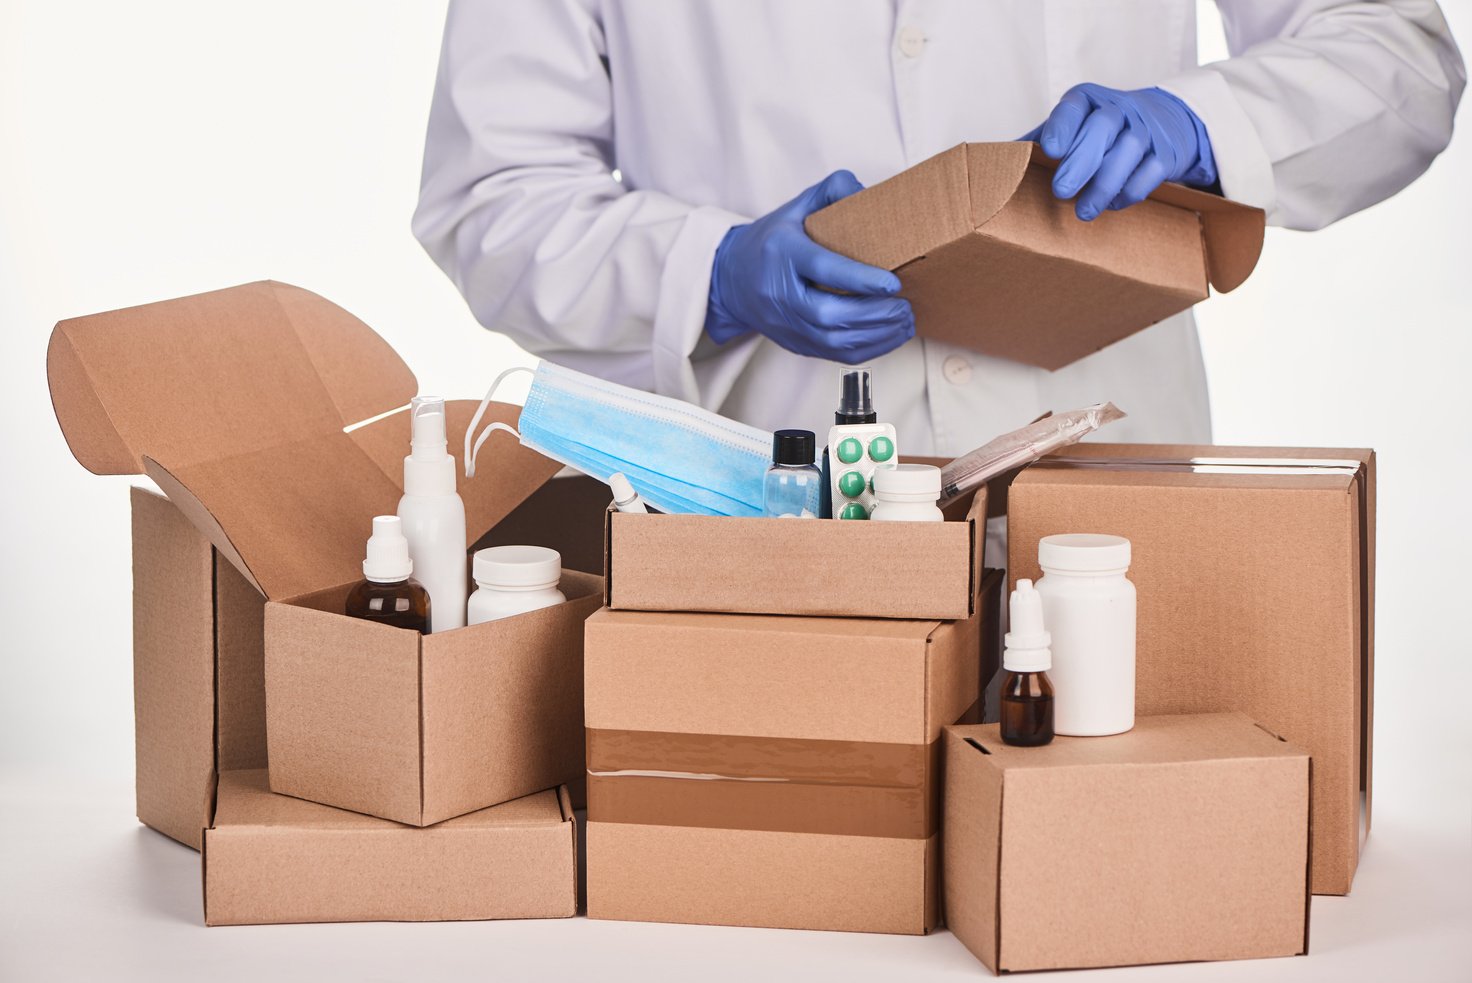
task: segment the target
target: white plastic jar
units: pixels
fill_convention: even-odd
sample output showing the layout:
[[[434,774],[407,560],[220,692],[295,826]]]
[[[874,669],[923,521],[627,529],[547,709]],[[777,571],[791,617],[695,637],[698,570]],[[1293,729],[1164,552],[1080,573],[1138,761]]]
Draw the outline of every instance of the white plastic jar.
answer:
[[[920,464],[898,464],[891,468],[881,468],[875,471],[872,480],[876,503],[870,516],[871,521],[942,521],[944,517],[937,503],[941,490],[941,470],[935,466]]]
[[[563,603],[566,599],[558,587],[561,575],[561,560],[558,551],[544,547],[511,545],[486,548],[475,552],[471,571],[478,588],[471,596],[467,608],[467,623],[472,625],[520,614]]]
[[[1134,726],[1135,690],[1136,589],[1126,576],[1131,560],[1131,543],[1123,537],[1097,534],[1064,534],[1045,537],[1039,541],[1038,556],[1044,575],[1034,586],[1042,598],[1044,621],[1052,638],[1052,668],[1049,673],[1054,689],[1054,728],[1057,735],[1100,736],[1126,732]]]

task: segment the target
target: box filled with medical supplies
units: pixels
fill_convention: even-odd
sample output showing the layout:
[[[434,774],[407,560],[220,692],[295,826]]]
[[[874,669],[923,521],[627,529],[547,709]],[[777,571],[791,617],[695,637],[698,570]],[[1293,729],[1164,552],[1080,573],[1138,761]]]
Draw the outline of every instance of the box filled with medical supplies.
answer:
[[[783,518],[622,513],[610,507],[606,513],[604,582],[605,604],[613,609],[923,619],[964,619],[974,613],[983,562],[988,497],[985,488],[947,508],[945,522],[795,521]],[[905,457],[906,462],[943,464],[937,460]]]
[[[269,765],[272,790],[413,825],[425,825],[564,783],[582,791],[582,622],[602,601],[601,577],[563,570],[564,603],[520,616],[428,635],[346,617],[341,604],[350,584],[361,580],[364,543],[374,515],[395,513],[409,431],[407,413],[398,412],[416,392],[415,378],[394,352],[361,321],[315,294],[285,284],[263,282],[59,323],[48,349],[48,375],[58,420],[76,458],[97,474],[148,474],[212,548],[209,552],[155,499],[134,497],[150,538],[141,563],[144,607],[138,657],[140,816],[145,788],[162,790],[145,821],[196,845],[187,825],[207,808],[216,752],[229,747],[228,764]],[[510,440],[478,478],[459,481],[471,542],[493,530],[557,472],[558,464]],[[457,451],[475,403],[449,403],[449,445]],[[256,610],[239,598],[246,586],[266,599],[259,629],[263,658],[256,662]],[[492,403],[489,418],[515,423],[518,407]],[[228,724],[244,734],[230,745],[211,732]],[[221,557],[237,572],[218,579]],[[175,602],[170,584],[187,588]],[[180,713],[188,727],[165,718]]]
[[[953,621],[822,618],[601,610],[586,623],[586,704],[588,775],[588,913],[593,918],[916,934],[928,932],[939,920],[940,729],[949,723],[979,719],[981,634],[992,618],[980,603],[967,619]],[[984,582],[994,588],[1001,576],[991,571]]]
[[[993,973],[1299,955],[1308,950],[1310,757],[1238,713],[1140,716],[1131,732],[1109,737],[1057,738],[1045,747],[1013,747],[1001,741],[997,725],[947,727],[945,736],[944,883],[946,925]]]
[[[1030,142],[961,144],[807,217],[806,230],[816,242],[844,255],[897,272],[914,310],[917,334],[997,357],[1049,369],[1061,368],[1206,299],[1210,288],[1225,292],[1242,284],[1256,265],[1263,240],[1265,217],[1261,210],[1180,185],[1165,184],[1130,209],[1104,212],[1089,223],[1076,218],[1073,202],[1056,199],[1050,186],[1056,163]]]
[[[1038,577],[1038,540],[1057,533],[1090,532],[1124,536],[1132,542],[1129,576],[1137,591],[1136,704],[1138,714],[1240,711],[1313,756],[1314,808],[1312,844],[1315,894],[1346,894],[1351,888],[1363,836],[1369,831],[1371,789],[1375,536],[1375,455],[1364,449],[1272,448],[1083,443],[1024,469],[1010,487],[1009,573],[1012,578]]]
[[[221,772],[213,820],[204,832],[203,869],[204,918],[207,925],[362,921],[434,921],[572,917],[577,909],[576,825],[566,787],[546,790],[420,829],[271,792],[263,770]]]

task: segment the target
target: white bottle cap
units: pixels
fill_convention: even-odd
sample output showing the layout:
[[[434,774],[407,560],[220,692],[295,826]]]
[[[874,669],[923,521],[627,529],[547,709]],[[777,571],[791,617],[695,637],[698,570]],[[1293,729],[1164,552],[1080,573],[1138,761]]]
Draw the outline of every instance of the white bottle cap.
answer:
[[[1096,534],[1059,534],[1044,537],[1039,541],[1038,552],[1039,565],[1047,572],[1093,574],[1124,573],[1131,563],[1131,545],[1129,540],[1121,536]]]
[[[536,546],[508,545],[483,549],[476,552],[473,561],[473,578],[479,586],[497,589],[526,590],[556,586],[561,577],[561,559],[558,550]]]
[[[637,493],[627,477],[621,472],[614,472],[609,476],[608,483],[612,492],[615,504],[620,506],[627,505],[637,497]]]
[[[367,544],[363,570],[366,580],[379,583],[393,583],[408,579],[412,572],[412,562],[410,558],[408,544],[403,532],[401,520],[396,516],[386,515],[374,517],[372,534]]]
[[[873,485],[875,494],[891,501],[923,501],[934,502],[939,498],[942,480],[940,467],[922,464],[901,463],[892,468],[878,468],[873,475]]]
[[[1046,671],[1051,668],[1051,638],[1044,626],[1041,595],[1036,591],[1031,579],[1019,579],[1010,597],[1010,631],[1005,635],[1004,670],[1020,672]]]

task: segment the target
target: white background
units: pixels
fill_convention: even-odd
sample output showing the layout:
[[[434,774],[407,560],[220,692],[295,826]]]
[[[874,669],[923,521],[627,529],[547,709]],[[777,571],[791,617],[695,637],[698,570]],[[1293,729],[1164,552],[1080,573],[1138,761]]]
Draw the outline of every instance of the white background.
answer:
[[[271,276],[315,289],[367,320],[409,361],[426,391],[477,396],[496,371],[528,357],[478,326],[408,233],[444,3],[258,0],[255,4],[0,0],[0,448],[0,947],[0,979],[326,977],[398,979],[462,976],[745,979],[767,976],[972,979],[985,972],[949,934],[904,938],[576,921],[202,929],[197,856],[133,820],[127,478],[94,478],[71,459],[52,416],[44,380],[44,345],[56,320]],[[1104,979],[1472,979],[1472,729],[1468,493],[1472,479],[1468,371],[1472,361],[1471,141],[1464,132],[1422,180],[1398,197],[1316,235],[1271,231],[1257,273],[1242,289],[1199,308],[1218,443],[1372,445],[1380,451],[1379,582],[1374,831],[1351,898],[1316,898],[1310,958],[1096,972]],[[1472,43],[1472,0],[1443,3],[1465,46]],[[1202,5],[1203,60],[1223,51],[1212,4]]]

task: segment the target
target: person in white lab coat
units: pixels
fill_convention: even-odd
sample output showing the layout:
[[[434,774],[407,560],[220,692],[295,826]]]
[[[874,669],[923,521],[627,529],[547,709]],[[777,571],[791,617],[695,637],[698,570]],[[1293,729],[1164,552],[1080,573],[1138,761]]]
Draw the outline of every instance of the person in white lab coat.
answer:
[[[897,425],[903,454],[957,455],[1040,414],[1111,399],[1131,414],[1108,435],[1119,440],[1209,442],[1206,384],[1194,322],[1188,311],[1054,373],[913,336],[913,319],[892,275],[825,253],[800,234],[802,215],[866,183],[874,183],[959,143],[1037,136],[1061,164],[1055,191],[1076,200],[1081,219],[1130,203],[1165,178],[1195,183],[1265,209],[1271,224],[1313,230],[1390,196],[1416,178],[1447,144],[1466,72],[1437,4],[1428,0],[1219,0],[1232,58],[1198,67],[1194,0],[821,0],[719,3],[594,0],[452,1],[429,125],[415,234],[464,295],[478,320],[538,355],[614,381],[685,399],[763,428],[799,427],[826,433],[838,398],[836,361],[871,360],[879,418]],[[813,298],[810,283],[847,289],[858,296]]]

